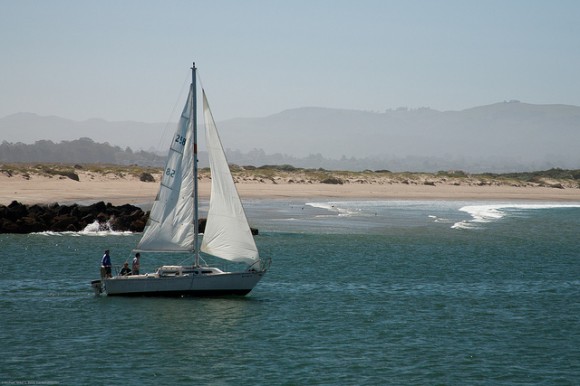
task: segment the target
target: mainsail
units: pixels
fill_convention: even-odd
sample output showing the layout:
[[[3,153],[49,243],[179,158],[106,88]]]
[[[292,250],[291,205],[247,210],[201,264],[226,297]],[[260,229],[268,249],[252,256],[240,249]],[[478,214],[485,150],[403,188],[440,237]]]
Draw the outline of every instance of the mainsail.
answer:
[[[193,210],[193,134],[190,127],[191,123],[190,113],[195,90],[191,90],[180,118],[169,152],[168,157],[157,196],[153,204],[147,224],[142,237],[134,251],[181,252],[190,252],[194,250],[194,229],[192,216]]]
[[[203,108],[206,131],[207,150],[209,155],[212,182],[211,187],[211,194],[206,226],[200,251],[231,261],[244,262],[251,265],[259,260],[258,251],[229,168],[220,138],[204,91],[203,92]]]

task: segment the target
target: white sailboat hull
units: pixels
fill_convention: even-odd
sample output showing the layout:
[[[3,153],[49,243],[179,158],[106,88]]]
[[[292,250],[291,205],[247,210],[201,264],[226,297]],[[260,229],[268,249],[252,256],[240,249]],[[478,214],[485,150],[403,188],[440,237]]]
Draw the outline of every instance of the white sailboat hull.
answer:
[[[264,275],[265,271],[249,271],[245,272],[229,272],[206,274],[187,274],[176,276],[162,276],[155,274],[128,276],[120,276],[104,279],[104,289],[108,296],[210,296],[237,295],[245,295],[251,291]]]

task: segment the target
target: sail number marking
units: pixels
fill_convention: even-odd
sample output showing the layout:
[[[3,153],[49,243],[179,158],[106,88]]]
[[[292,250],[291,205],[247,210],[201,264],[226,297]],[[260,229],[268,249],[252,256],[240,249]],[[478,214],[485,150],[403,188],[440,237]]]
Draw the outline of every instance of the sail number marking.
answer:
[[[176,134],[175,142],[183,146],[185,146],[186,142],[186,138],[183,136],[179,134]]]
[[[165,172],[166,175],[170,177],[174,177],[176,172],[175,169],[167,168]]]

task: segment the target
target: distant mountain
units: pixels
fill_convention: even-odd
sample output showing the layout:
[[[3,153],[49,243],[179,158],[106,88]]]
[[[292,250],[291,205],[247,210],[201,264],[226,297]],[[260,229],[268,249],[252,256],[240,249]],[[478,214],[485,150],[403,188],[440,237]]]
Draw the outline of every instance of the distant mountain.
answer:
[[[300,158],[319,153],[326,157],[339,159],[344,157],[394,159],[417,158],[430,159],[437,158],[458,160],[458,168],[462,162],[490,164],[496,162],[524,166],[530,164],[558,163],[563,167],[578,167],[580,163],[580,107],[563,105],[535,105],[511,101],[459,111],[440,112],[426,108],[389,110],[382,113],[320,108],[303,108],[285,111],[265,118],[243,119],[233,119],[219,124],[225,143],[244,151],[256,148],[266,149],[270,153],[291,154]]]
[[[477,172],[488,171],[501,172],[539,170],[555,167],[574,169],[580,167],[580,107],[565,105],[537,105],[510,101],[458,111],[438,111],[427,108],[411,109],[403,108],[378,112],[310,107],[288,110],[263,118],[241,118],[218,122],[222,139],[233,163],[260,165],[267,163],[288,163],[300,167],[319,167],[358,170],[367,169],[389,169],[395,171],[432,171],[454,169]],[[0,119],[0,141],[31,143],[43,139],[58,141],[88,137],[96,141],[134,149],[165,149],[166,144],[161,140],[162,132],[172,134],[175,124],[156,124],[133,122],[107,122],[102,120],[74,121],[56,117],[44,117],[22,112]]]

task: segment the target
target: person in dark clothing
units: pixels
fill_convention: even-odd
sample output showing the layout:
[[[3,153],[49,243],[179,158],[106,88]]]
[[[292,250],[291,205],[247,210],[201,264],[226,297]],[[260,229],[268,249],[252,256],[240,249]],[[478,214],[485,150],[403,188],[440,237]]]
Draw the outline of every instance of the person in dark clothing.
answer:
[[[127,262],[125,262],[122,269],[121,268],[120,275],[122,276],[126,276],[131,275],[131,269],[129,267]]]

